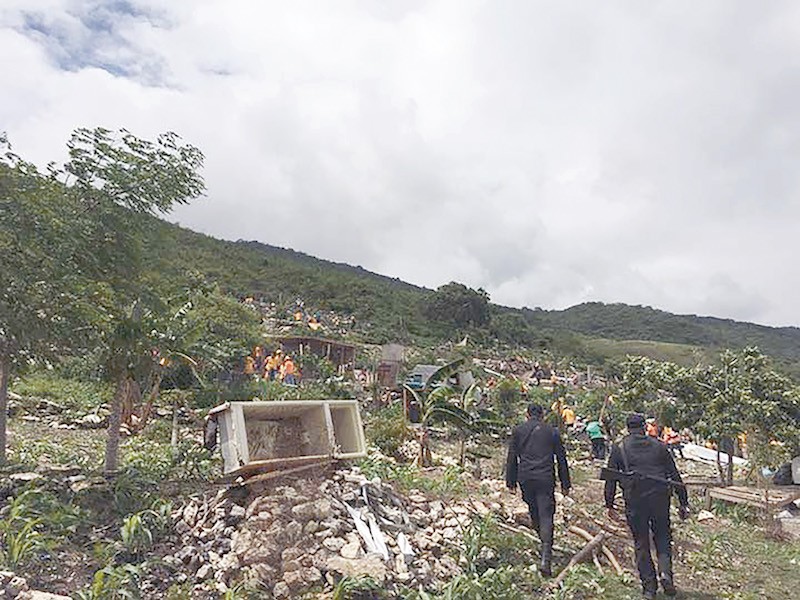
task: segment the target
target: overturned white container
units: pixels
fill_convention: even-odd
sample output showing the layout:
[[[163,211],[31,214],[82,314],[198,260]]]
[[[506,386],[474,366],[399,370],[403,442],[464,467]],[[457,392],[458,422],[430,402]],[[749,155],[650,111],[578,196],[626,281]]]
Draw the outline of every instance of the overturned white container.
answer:
[[[321,400],[320,401],[228,402],[211,410],[209,414],[217,421],[225,475],[239,475],[254,471],[266,471],[284,469],[330,459],[352,459],[366,457],[366,443],[357,400]]]

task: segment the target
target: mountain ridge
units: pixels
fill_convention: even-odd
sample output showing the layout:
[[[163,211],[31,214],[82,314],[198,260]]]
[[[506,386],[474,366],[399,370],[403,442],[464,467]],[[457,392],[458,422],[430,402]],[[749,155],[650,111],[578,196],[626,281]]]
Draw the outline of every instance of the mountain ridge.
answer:
[[[402,343],[451,339],[464,333],[464,329],[432,321],[424,310],[437,291],[346,263],[333,261],[256,240],[224,240],[155,218],[150,243],[157,256],[152,268],[162,277],[180,279],[182,272],[198,271],[230,293],[239,296],[255,295],[278,302],[288,302],[300,297],[314,307],[350,313],[372,325],[363,331],[366,338],[376,342],[398,341]],[[625,341],[636,340],[690,345],[713,349],[757,345],[766,353],[782,359],[800,362],[800,328],[793,326],[778,327],[707,315],[677,314],[648,306],[593,301],[559,310],[520,308],[491,304],[491,315],[510,317],[504,328],[530,328],[526,345],[535,346],[533,340],[550,339],[561,334]],[[504,336],[503,331],[490,326],[478,332],[488,339]]]

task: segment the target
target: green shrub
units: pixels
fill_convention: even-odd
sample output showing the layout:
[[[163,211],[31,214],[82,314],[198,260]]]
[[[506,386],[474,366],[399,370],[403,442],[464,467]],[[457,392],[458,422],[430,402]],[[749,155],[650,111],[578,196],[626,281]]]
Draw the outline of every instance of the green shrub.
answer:
[[[344,577],[338,581],[333,590],[331,600],[378,600],[385,597],[380,584],[373,579],[367,576],[360,577]]]
[[[69,536],[74,534],[83,517],[80,511],[71,505],[63,503],[53,494],[37,489],[29,489],[14,497],[3,510],[0,522],[0,562],[13,570],[19,565],[28,561],[37,551],[53,547],[61,543]]]
[[[85,590],[76,593],[77,600],[137,600],[141,598],[140,589],[141,578],[144,564],[136,565],[126,563],[118,566],[109,565],[95,573],[91,585]]]
[[[131,514],[124,519],[120,531],[122,548],[129,556],[141,558],[168,529],[170,524],[172,505],[168,502],[158,499],[150,509]]]
[[[374,413],[367,421],[365,429],[367,438],[370,444],[376,446],[384,453],[389,456],[394,456],[405,441],[413,438],[413,434],[407,424],[402,404],[397,403]]]

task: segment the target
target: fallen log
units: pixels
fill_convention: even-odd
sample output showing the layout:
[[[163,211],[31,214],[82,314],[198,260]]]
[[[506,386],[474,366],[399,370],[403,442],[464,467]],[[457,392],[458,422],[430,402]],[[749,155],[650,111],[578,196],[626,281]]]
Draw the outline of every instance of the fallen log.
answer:
[[[619,562],[614,554],[606,545],[602,545],[600,549],[605,557],[614,569],[615,573],[619,576],[623,575],[624,572]],[[589,532],[579,527],[573,525],[568,528],[569,531],[583,538],[587,541],[591,541],[593,537]]]
[[[525,529],[513,526],[501,521],[495,521],[500,528],[513,533],[520,534],[527,537],[538,544],[541,542],[537,536]],[[564,553],[570,552],[571,551],[560,546],[554,545],[553,550]]]
[[[587,559],[602,543],[607,536],[606,532],[602,531],[595,536],[576,554],[572,557],[567,565],[551,583],[547,586],[550,590],[559,587],[571,569],[581,562]]]
[[[325,467],[334,462],[330,460],[316,461],[314,463],[286,469],[273,471],[256,475],[253,475],[243,480],[241,484],[245,486],[248,486],[263,482],[298,473],[320,467]]]
[[[595,517],[581,507],[577,507],[577,510],[585,517],[606,531],[617,536],[624,538],[627,540],[629,539],[629,532],[624,529],[603,521]]]

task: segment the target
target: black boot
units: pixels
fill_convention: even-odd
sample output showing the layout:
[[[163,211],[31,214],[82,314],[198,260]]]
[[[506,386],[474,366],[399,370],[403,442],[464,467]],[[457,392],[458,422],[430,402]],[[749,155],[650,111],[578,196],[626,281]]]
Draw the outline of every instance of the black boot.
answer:
[[[662,588],[666,596],[673,597],[677,595],[677,590],[674,584],[671,579],[666,579],[666,578],[661,581]]]
[[[552,559],[552,544],[543,543],[541,551],[541,564],[540,568],[541,574],[545,577],[551,577],[552,575],[551,563]]]

